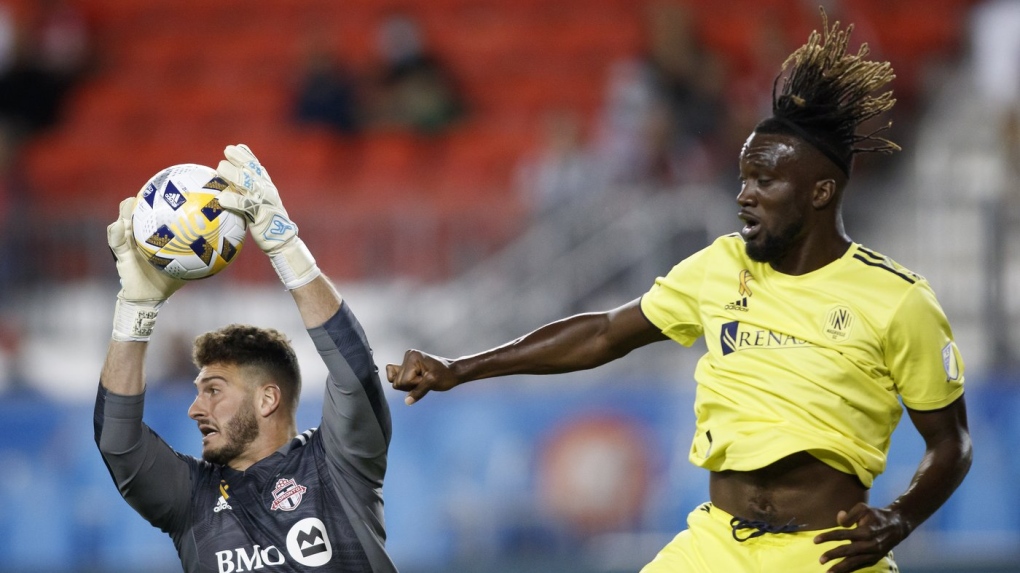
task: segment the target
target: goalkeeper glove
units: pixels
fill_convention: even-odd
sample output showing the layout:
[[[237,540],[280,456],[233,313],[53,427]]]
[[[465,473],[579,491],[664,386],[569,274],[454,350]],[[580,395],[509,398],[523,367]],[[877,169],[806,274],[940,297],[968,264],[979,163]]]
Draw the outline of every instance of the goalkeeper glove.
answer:
[[[118,220],[107,227],[108,243],[116,259],[116,265],[121,285],[114,316],[113,339],[120,341],[148,341],[153,329],[158,311],[165,301],[183,285],[185,281],[174,278],[150,265],[135,247],[132,225],[132,213],[137,199],[133,197],[121,201]]]
[[[218,174],[229,182],[234,192],[221,193],[218,198],[223,209],[243,215],[248,220],[252,238],[262,251],[268,255],[275,270],[287,289],[292,290],[309,283],[321,274],[313,257],[301,239],[297,235],[298,229],[283,206],[277,189],[265,169],[247,146],[242,144],[226,146],[224,153],[226,159],[219,162],[217,169]]]

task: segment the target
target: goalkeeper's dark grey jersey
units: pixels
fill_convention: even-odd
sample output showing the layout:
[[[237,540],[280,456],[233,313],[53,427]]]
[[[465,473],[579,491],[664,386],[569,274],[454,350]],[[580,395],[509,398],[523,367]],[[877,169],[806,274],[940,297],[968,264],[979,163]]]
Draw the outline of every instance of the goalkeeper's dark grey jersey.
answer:
[[[391,431],[389,411],[364,332],[346,304],[322,327],[308,330],[329,371],[320,427],[302,433],[281,449],[242,472],[177,453],[142,422],[144,395],[122,396],[108,392],[100,385],[94,419],[97,444],[121,494],[145,519],[171,536],[186,572],[240,573],[249,571],[280,572],[392,572],[396,570],[385,550],[382,486]]]

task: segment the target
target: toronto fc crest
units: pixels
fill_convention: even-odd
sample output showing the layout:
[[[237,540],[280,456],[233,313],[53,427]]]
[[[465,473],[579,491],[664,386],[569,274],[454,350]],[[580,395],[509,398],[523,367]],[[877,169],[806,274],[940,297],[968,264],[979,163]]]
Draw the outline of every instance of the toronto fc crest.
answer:
[[[306,486],[298,485],[294,479],[279,479],[272,492],[274,499],[270,508],[272,510],[293,511],[301,503],[303,495],[307,490]]]

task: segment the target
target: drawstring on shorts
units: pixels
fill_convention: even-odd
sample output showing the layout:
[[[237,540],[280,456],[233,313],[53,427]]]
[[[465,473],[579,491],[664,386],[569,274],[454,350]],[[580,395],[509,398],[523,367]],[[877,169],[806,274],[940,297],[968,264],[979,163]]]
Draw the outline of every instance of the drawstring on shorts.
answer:
[[[754,520],[750,520],[738,517],[733,517],[730,522],[733,537],[736,541],[741,542],[770,533],[776,534],[781,533],[791,533],[799,531],[803,526],[794,523],[793,519],[783,525],[773,525],[764,521]],[[738,536],[738,531],[744,529],[749,529],[754,530],[744,537]]]

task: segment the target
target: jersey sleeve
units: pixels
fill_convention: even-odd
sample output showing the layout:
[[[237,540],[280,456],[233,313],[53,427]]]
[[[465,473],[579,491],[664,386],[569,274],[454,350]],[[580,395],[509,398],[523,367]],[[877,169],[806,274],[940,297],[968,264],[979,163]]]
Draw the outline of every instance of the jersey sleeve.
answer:
[[[898,393],[906,406],[912,409],[925,411],[946,407],[963,394],[964,376],[964,364],[957,347],[948,321],[934,294],[925,281],[918,281],[905,295],[891,321],[886,341],[886,361]]]
[[[322,432],[323,442],[331,468],[345,471],[350,468],[377,486],[381,486],[386,467],[386,458],[391,435],[391,423],[389,410],[367,338],[361,326],[345,301],[338,312],[323,325],[309,330],[312,339],[329,372],[323,406]]]
[[[666,335],[684,346],[691,346],[703,333],[704,329],[699,316],[699,292],[704,282],[710,246],[692,255],[679,263],[664,277],[658,277],[649,291],[642,297],[641,308],[646,317]]]
[[[95,440],[115,484],[123,497],[144,519],[165,532],[170,533],[186,518],[191,498],[191,464],[180,456],[142,421],[145,395],[127,396],[110,393],[100,384],[94,414]]]

